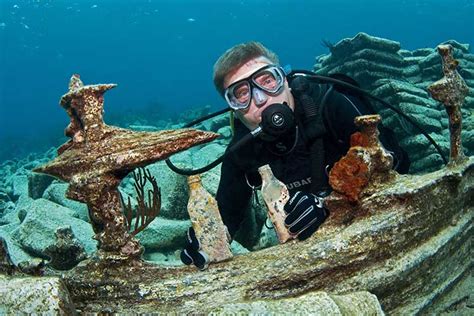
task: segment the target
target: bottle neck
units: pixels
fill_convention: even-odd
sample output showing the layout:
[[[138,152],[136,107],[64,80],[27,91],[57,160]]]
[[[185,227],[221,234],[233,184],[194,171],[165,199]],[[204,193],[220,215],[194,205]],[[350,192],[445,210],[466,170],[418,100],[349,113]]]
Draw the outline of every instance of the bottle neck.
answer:
[[[272,181],[273,178],[275,178],[269,165],[268,164],[258,168],[258,170],[262,178],[262,181],[267,183],[271,181]]]
[[[188,185],[191,191],[192,190],[196,189],[200,187],[201,187],[201,178],[199,174],[195,175],[188,176],[187,182],[188,180]]]

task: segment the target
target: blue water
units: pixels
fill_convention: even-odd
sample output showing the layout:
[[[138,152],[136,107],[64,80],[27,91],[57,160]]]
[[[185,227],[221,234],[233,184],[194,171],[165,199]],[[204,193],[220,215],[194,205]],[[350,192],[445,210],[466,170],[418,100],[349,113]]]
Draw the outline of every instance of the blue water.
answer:
[[[60,138],[68,121],[67,115],[58,104],[60,96],[66,92],[69,79],[73,73],[79,73],[85,84],[106,83],[119,83],[118,87],[106,94],[105,112],[127,115],[143,112],[151,104],[158,104],[164,118],[189,108],[210,104],[215,110],[226,106],[212,85],[212,65],[222,52],[234,44],[251,40],[261,41],[280,56],[282,64],[291,64],[293,68],[312,68],[316,56],[329,52],[321,43],[323,39],[335,42],[362,32],[399,41],[404,49],[431,48],[448,39],[470,44],[474,44],[474,1],[470,0],[359,0],[355,1],[341,0],[244,1],[228,0],[167,0],[46,1],[38,0],[21,1],[0,0],[0,161],[59,144],[64,140]]]

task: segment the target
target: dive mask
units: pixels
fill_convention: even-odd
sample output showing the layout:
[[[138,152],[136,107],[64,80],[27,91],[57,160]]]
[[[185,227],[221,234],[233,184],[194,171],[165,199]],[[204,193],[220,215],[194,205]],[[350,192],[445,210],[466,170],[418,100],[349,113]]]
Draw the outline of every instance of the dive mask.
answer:
[[[275,96],[281,93],[285,82],[285,73],[283,69],[276,65],[268,65],[257,70],[248,77],[231,84],[224,92],[224,97],[231,108],[235,110],[242,110],[248,108],[253,96],[256,100],[261,99],[263,94],[267,94],[273,96]]]

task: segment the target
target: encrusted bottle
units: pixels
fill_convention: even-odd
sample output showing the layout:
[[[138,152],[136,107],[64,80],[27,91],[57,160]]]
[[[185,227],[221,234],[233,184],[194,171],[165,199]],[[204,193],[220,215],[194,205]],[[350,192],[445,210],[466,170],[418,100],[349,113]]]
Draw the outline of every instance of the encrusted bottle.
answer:
[[[284,243],[295,238],[288,230],[284,223],[286,216],[284,209],[284,206],[289,199],[289,192],[286,186],[274,176],[269,165],[268,164],[259,168],[258,170],[262,178],[262,187],[261,192],[268,210],[268,215],[274,227],[280,243]]]
[[[189,198],[187,208],[196,236],[200,244],[201,248],[209,257],[209,262],[219,262],[233,257],[232,253],[230,249],[230,240],[227,228],[223,223],[218,207],[217,202],[213,197],[202,185],[200,175],[193,175],[188,177],[189,193]]]

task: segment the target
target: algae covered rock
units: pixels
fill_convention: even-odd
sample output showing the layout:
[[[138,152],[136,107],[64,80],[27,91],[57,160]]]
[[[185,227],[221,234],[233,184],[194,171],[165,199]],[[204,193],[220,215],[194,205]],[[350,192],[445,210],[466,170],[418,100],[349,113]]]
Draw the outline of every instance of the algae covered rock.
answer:
[[[72,217],[73,211],[45,199],[30,200],[32,201],[25,209],[27,212],[24,219],[16,229],[12,231],[11,236],[20,244],[31,253],[44,258],[49,258],[45,253],[46,249],[56,243],[56,238],[55,236],[57,228],[64,226],[70,226],[75,236],[83,245],[87,253],[94,253],[97,249],[97,242],[92,238],[94,235],[90,224],[77,218]]]
[[[76,239],[72,230],[70,226],[64,226],[57,229],[55,233],[56,243],[49,246],[45,249],[45,254],[49,256],[49,260],[48,264],[55,269],[62,270],[67,270],[72,268],[78,264],[81,261],[87,258],[87,254],[86,253],[83,245]]]
[[[141,243],[147,250],[147,251],[165,249],[179,249],[184,247],[186,238],[186,233],[191,224],[189,220],[172,220],[158,217],[148,225],[148,227],[137,235],[137,237]]]
[[[368,292],[356,292],[343,295],[335,295],[324,292],[314,292],[295,297],[269,301],[259,300],[251,302],[226,304],[221,307],[211,311],[211,315],[228,314],[277,314],[300,315],[304,314],[327,315],[385,315],[376,296]]]
[[[18,175],[16,174],[12,176],[12,190],[13,196],[16,200],[17,199],[21,196],[28,196],[28,175],[24,174],[20,174]]]
[[[56,277],[26,277],[16,278],[0,275],[0,314],[12,315],[19,313],[24,314],[65,315],[75,315],[76,311],[70,297],[67,289],[62,281]]]
[[[10,236],[9,229],[14,229],[14,227],[5,227],[10,225],[0,226],[0,241],[2,241],[9,258],[14,266],[17,267],[31,266],[43,264],[42,261],[26,252],[18,242]]]
[[[43,194],[47,187],[51,184],[54,179],[54,178],[47,175],[40,174],[36,173],[30,173],[28,176],[28,192],[30,197],[34,199],[40,198]]]
[[[217,143],[213,143],[207,145],[202,148],[194,155],[192,157],[193,166],[200,167],[202,167],[212,162],[222,155],[225,151],[225,147]]]
[[[42,198],[46,199],[63,206],[75,212],[73,216],[81,219],[85,221],[89,221],[88,210],[86,204],[69,199],[66,196],[66,192],[69,184],[62,182],[55,182],[48,186],[48,188],[43,192]]]

